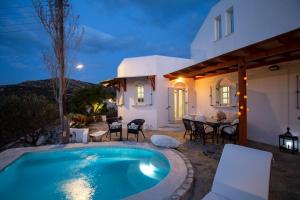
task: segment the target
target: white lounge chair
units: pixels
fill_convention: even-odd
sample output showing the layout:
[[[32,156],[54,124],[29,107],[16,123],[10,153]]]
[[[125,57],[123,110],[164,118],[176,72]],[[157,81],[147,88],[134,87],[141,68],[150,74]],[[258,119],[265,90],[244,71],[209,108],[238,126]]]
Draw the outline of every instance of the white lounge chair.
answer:
[[[232,144],[227,144],[224,148],[214,179],[212,188],[211,192],[206,195],[202,200],[267,200],[269,193],[269,185],[271,165],[272,155],[270,152],[263,151]]]

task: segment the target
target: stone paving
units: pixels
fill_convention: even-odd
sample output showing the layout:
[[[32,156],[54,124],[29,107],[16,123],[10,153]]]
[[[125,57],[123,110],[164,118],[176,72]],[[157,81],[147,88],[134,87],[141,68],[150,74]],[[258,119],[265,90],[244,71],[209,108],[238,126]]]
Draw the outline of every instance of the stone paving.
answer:
[[[186,156],[192,163],[194,170],[194,176],[195,180],[191,198],[191,200],[201,199],[210,191],[218,163],[223,149],[223,145],[220,145],[209,143],[203,146],[201,142],[190,142],[188,136],[185,140],[183,137],[183,132],[149,131],[145,131],[146,139],[144,139],[140,134],[139,141],[142,142],[150,142],[151,135],[160,134],[168,135],[176,138],[184,144],[177,150]],[[300,154],[294,155],[281,152],[276,147],[250,141],[248,143],[249,147],[255,148],[272,152],[274,157],[272,164],[270,186],[270,193],[269,200],[300,200]],[[106,124],[101,123],[90,125],[90,131],[93,132],[99,130],[107,130]],[[112,140],[116,141],[120,138],[116,134],[112,134]],[[134,135],[130,135],[128,140],[134,141],[135,139]],[[126,130],[123,130],[123,138],[126,139]],[[110,139],[103,137],[104,142]]]

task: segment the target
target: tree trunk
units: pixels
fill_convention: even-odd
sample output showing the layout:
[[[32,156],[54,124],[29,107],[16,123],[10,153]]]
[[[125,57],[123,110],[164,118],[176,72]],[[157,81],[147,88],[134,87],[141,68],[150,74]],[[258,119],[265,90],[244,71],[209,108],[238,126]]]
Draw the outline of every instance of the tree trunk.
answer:
[[[59,109],[60,119],[63,137],[63,143],[68,143],[69,141],[69,129],[68,125],[67,120],[65,122],[66,117],[66,113],[65,104],[66,100],[65,95],[66,90],[65,75],[65,56],[64,35],[64,13],[63,0],[57,0],[57,4],[59,12],[59,40],[59,62],[60,66],[59,87]]]

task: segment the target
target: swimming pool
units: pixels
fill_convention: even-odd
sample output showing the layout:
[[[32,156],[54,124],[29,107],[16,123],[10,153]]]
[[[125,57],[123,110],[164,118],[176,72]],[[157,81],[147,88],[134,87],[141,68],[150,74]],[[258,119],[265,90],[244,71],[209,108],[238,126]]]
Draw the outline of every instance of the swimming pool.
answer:
[[[41,199],[46,200],[60,199],[77,200],[104,199],[120,199],[125,198],[153,187],[166,177],[170,171],[170,165],[168,160],[160,153],[153,150],[140,148],[122,147],[91,147],[89,148],[79,148],[63,150],[27,153],[22,156],[0,172],[0,189],[1,199],[10,200],[18,199],[27,200]]]

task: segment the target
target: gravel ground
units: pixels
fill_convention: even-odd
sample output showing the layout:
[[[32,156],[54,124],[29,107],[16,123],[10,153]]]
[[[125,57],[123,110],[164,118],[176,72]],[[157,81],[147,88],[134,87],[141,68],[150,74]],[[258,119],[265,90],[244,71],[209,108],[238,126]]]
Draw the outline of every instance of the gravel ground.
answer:
[[[194,168],[195,176],[195,183],[191,200],[201,199],[210,191],[218,163],[223,149],[223,145],[220,145],[209,143],[203,146],[201,142],[193,142],[189,141],[189,137],[183,138],[183,132],[151,131],[145,131],[146,139],[141,136],[139,138],[140,142],[150,142],[151,135],[160,134],[168,135],[174,137],[183,143],[183,144],[178,150],[187,156],[190,160]],[[272,152],[274,157],[272,164],[270,186],[270,193],[269,200],[300,200],[300,172],[299,168],[300,164],[300,154],[294,155],[280,152],[277,147],[272,146],[255,142],[249,141],[247,146]],[[99,130],[107,130],[106,124],[102,123],[99,123],[90,125],[90,133]],[[112,134],[112,140],[117,140],[120,138],[116,134]],[[135,139],[134,135],[130,135],[129,140],[134,141]],[[126,139],[126,130],[123,130],[123,138]],[[109,139],[104,137],[102,141],[108,141]]]

